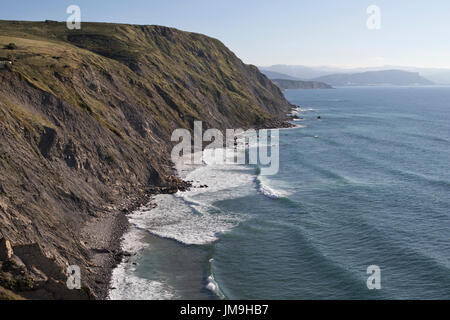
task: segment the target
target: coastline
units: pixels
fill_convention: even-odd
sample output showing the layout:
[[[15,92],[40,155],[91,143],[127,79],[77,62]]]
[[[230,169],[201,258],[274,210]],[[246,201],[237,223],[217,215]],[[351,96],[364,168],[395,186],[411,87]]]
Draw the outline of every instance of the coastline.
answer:
[[[156,209],[160,205],[158,196],[175,196],[176,191],[182,190],[184,191],[198,188],[196,186],[192,186],[190,182],[184,182],[189,184],[189,188],[182,188],[168,192],[159,188],[153,191],[135,205],[133,209],[128,211],[126,215],[122,215],[126,220],[127,227],[116,234],[114,244],[120,251],[125,253],[120,260],[113,264],[110,264],[106,270],[108,278],[108,285],[103,288],[102,293],[102,299],[115,300],[115,296],[113,290],[117,290],[122,286],[114,278],[114,273],[119,272],[118,277],[126,284],[133,283],[139,286],[144,286],[150,283],[158,289],[158,295],[153,292],[147,292],[149,299],[168,299],[173,298],[169,291],[165,289],[163,284],[155,281],[146,281],[146,279],[139,279],[133,276],[128,275],[125,277],[122,273],[126,272],[130,269],[134,269],[137,264],[136,260],[142,257],[142,252],[150,245],[143,239],[150,237],[163,241],[168,239],[143,228],[138,227],[133,220],[140,220],[139,218],[143,212],[148,212]],[[186,177],[186,173],[195,170],[195,167],[191,168],[184,167],[180,170],[177,166],[176,177],[182,181]]]
[[[118,227],[119,232],[113,236],[114,239],[111,244],[115,251],[119,251],[124,253],[119,260],[114,263],[110,263],[104,273],[108,283],[102,287],[101,296],[102,299],[111,299],[111,290],[115,288],[113,282],[113,275],[114,271],[125,264],[136,264],[131,257],[138,255],[146,247],[141,244],[135,243],[135,250],[131,249],[130,239],[136,240],[136,234],[132,235],[132,232],[138,230],[130,222],[130,216],[140,208],[144,210],[154,210],[158,204],[155,200],[155,196],[162,194],[170,194],[174,195],[178,189],[170,192],[162,192],[156,187],[157,191],[150,192],[143,198],[136,202],[133,208],[127,211],[127,214],[123,216],[126,222],[120,219],[117,221],[121,226]],[[182,188],[181,191],[185,191],[199,189],[205,189],[202,183],[195,185],[195,181],[184,181],[190,173],[203,165],[185,165],[175,164],[176,176],[179,181],[189,184],[189,188]],[[292,123],[293,119],[289,116],[286,120],[278,119],[260,127],[255,127],[256,130],[263,129],[294,129],[304,127],[301,125]],[[222,294],[215,292],[218,287],[212,275],[206,279],[207,283],[206,288],[215,294],[219,298]],[[148,231],[139,229],[140,232],[144,231],[155,237],[163,239],[171,239]],[[129,234],[129,239],[125,239]],[[123,257],[129,257],[126,259]],[[135,228],[135,230],[130,229]]]
[[[136,195],[127,197],[118,205],[112,205],[107,212],[100,213],[83,227],[82,237],[81,241],[90,251],[89,264],[84,282],[91,288],[97,299],[103,300],[108,297],[112,273],[115,268],[120,264],[125,257],[129,257],[132,254],[122,249],[122,240],[123,236],[129,229],[130,225],[128,215],[143,206],[149,204],[151,198],[158,194],[172,194],[178,191],[188,188],[190,184],[173,176],[168,176],[168,182],[167,186],[155,187],[152,186],[140,191]]]

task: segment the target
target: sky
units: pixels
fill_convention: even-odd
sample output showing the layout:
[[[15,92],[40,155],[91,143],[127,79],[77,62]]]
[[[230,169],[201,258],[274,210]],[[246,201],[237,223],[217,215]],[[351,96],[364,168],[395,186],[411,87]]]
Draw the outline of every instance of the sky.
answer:
[[[261,66],[277,64],[348,67],[369,67],[386,65],[446,68],[450,68],[450,0],[442,0],[271,0],[121,0],[52,0],[20,0],[10,1],[1,0],[0,20],[30,20],[37,21],[47,19],[65,21],[69,15],[65,12],[69,5],[78,5],[81,10],[81,21],[113,22],[120,23],[165,25],[183,30],[201,33],[219,39],[245,62]],[[367,20],[373,15],[366,12],[370,5],[376,5],[380,10],[379,29],[368,29]]]

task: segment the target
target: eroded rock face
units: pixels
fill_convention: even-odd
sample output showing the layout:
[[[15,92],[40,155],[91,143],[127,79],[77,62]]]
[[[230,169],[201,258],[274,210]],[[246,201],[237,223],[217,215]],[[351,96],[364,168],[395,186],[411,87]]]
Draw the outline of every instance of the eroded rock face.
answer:
[[[42,155],[47,158],[50,158],[50,154],[56,143],[57,139],[57,131],[53,128],[48,127],[44,127],[44,131],[40,138],[39,144],[38,146],[40,150]]]
[[[95,297],[90,288],[83,286],[79,289],[69,289],[66,283],[67,277],[63,268],[53,259],[46,254],[39,244],[33,244],[16,246],[12,247],[8,240],[2,239],[1,242],[4,247],[8,247],[9,258],[0,262],[0,287],[16,292],[22,297],[30,299],[92,299]]]
[[[55,263],[51,258],[47,257],[42,248],[37,244],[30,244],[28,245],[24,245],[14,246],[14,251],[19,258],[23,261],[25,265],[29,266],[31,268],[33,267],[41,271],[49,277],[59,280],[65,280],[66,278],[63,268]]]
[[[81,288],[80,290],[69,290],[66,285],[66,283],[62,281],[58,281],[52,278],[50,278],[42,287],[35,290],[20,293],[24,296],[29,299],[34,299],[57,300],[89,300],[94,298],[94,297],[91,291],[85,288]]]

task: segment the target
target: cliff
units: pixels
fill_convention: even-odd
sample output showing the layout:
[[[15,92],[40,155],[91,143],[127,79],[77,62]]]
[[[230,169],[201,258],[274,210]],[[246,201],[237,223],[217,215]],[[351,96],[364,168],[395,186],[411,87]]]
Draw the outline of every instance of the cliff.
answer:
[[[202,35],[159,26],[142,26],[83,22],[81,30],[67,30],[65,23],[0,21],[0,60],[9,60],[14,63],[0,71],[0,235],[10,242],[12,251],[8,258],[0,262],[0,286],[29,298],[104,298],[108,287],[109,271],[123,256],[118,247],[118,240],[126,227],[125,212],[154,192],[171,192],[184,185],[174,177],[169,157],[172,146],[169,138],[175,128],[193,129],[193,120],[202,120],[205,128],[263,127],[283,125],[284,116],[290,109],[290,105],[276,86],[254,66],[246,65],[219,41]],[[69,265],[78,265],[81,269],[83,290],[77,295],[64,290],[65,268]]]

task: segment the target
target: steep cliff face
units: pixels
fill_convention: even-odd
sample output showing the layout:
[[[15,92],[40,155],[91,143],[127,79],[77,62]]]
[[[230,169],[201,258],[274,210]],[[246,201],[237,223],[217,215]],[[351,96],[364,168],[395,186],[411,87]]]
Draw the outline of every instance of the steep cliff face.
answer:
[[[112,241],[111,234],[122,232],[115,229],[116,221],[124,219],[121,211],[152,187],[170,184],[171,165],[169,158],[171,148],[170,135],[175,128],[193,128],[193,120],[202,120],[205,127],[228,128],[279,125],[290,107],[279,89],[253,66],[246,65],[217,40],[201,35],[158,26],[140,26],[92,23],[84,23],[81,30],[67,30],[64,23],[48,23],[0,21],[0,60],[12,60],[14,65],[0,70],[0,234],[16,246],[38,243],[40,247],[30,249],[48,255],[57,266],[80,265],[85,276],[83,284],[100,294],[108,284],[98,277],[103,271],[95,267],[106,262],[97,256]],[[53,285],[40,293],[48,297],[58,297]],[[108,252],[110,261],[116,259],[115,253]],[[8,49],[8,43],[15,43],[16,49]],[[96,232],[103,227],[107,232]]]

